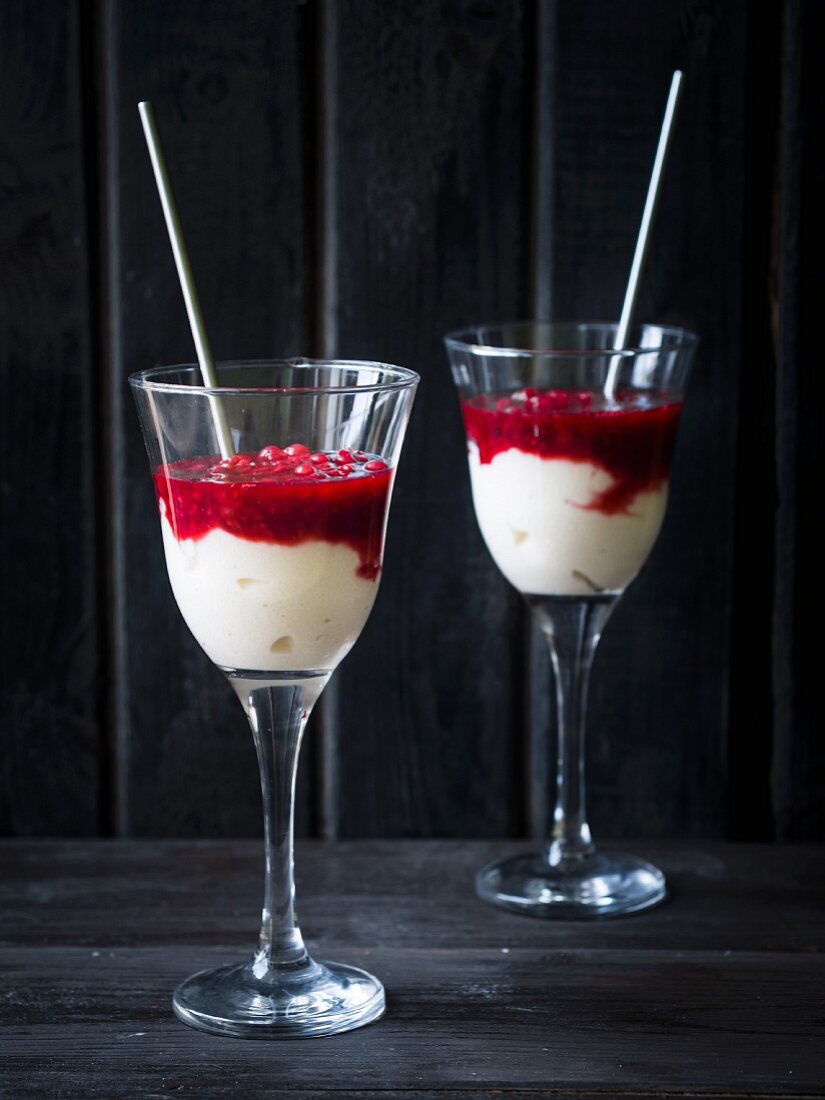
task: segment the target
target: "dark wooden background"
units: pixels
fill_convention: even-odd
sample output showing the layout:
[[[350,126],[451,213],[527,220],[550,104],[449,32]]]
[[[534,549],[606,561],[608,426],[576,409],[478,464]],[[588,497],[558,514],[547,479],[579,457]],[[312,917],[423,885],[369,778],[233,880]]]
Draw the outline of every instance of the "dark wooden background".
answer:
[[[703,336],[677,454],[669,517],[652,560],[610,623],[595,672],[590,741],[592,819],[598,835],[804,839],[825,836],[825,751],[815,668],[818,606],[815,472],[822,471],[821,358],[812,345],[821,256],[811,229],[822,180],[820,63],[814,56],[814,0],[304,0],[0,0],[0,584],[2,591],[0,833],[24,835],[255,835],[261,828],[253,745],[234,696],[188,635],[168,590],[147,468],[126,377],[137,368],[192,358],[191,343],[135,107],[140,97],[156,103],[214,347],[219,358],[304,354],[381,357],[416,368],[423,377],[394,501],[382,591],[371,621],[319,707],[301,772],[300,829],[322,836],[522,835],[545,814],[547,660],[521,604],[488,559],[472,514],[459,414],[439,336],[462,323],[530,316],[617,316],[671,70],[686,69],[684,103],[640,307],[643,318],[689,323]]]

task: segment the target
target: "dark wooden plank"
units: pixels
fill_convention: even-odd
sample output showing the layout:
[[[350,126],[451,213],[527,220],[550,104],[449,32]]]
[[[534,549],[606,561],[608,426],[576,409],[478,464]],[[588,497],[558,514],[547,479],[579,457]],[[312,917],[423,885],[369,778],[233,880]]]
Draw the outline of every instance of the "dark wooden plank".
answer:
[[[361,949],[398,942],[411,949],[443,952],[470,945],[485,951],[512,949],[696,951],[814,954],[822,949],[825,890],[825,850],[820,846],[640,842],[640,854],[660,863],[668,876],[673,901],[656,910],[630,919],[591,924],[520,919],[480,903],[472,891],[474,871],[492,858],[519,850],[524,842],[400,841],[299,842],[296,865],[301,918],[305,932],[315,940]],[[97,948],[224,945],[231,951],[249,950],[257,933],[263,870],[263,843],[251,841],[111,841],[92,843],[0,842],[0,869],[6,893],[0,917],[0,943],[9,946],[41,945]]]
[[[494,1088],[508,1095],[820,1095],[825,1067],[823,1016],[823,846],[647,845],[644,853],[662,863],[683,891],[672,904],[640,917],[597,925],[549,924],[500,913],[476,901],[468,887],[471,870],[500,846],[487,843],[405,842],[301,843],[298,862],[306,887],[300,904],[312,946],[374,969],[387,984],[390,1005],[384,1021],[332,1041],[301,1044],[249,1043],[200,1035],[172,1019],[169,992],[183,973],[237,957],[251,942],[239,912],[252,901],[249,887],[259,871],[260,847],[248,842],[10,843],[0,844],[0,868],[15,900],[0,929],[5,985],[0,1007],[0,1095],[228,1095],[438,1094],[441,1089],[479,1097]]]
[[[698,951],[686,955],[604,951],[486,953],[460,948],[446,955],[395,947],[348,952],[347,959],[380,972],[389,990],[389,1014],[380,1022],[327,1043],[299,1044],[225,1041],[191,1032],[172,1018],[167,997],[182,975],[227,959],[225,948],[120,950],[93,958],[88,951],[65,949],[8,953],[15,1003],[2,1008],[4,1078],[57,1084],[67,1071],[116,1086],[126,1075],[132,1091],[222,1086],[244,1092],[260,1088],[326,1088],[339,1094],[351,1088],[394,1089],[552,1087],[594,1092],[620,1088],[654,1093],[724,1091],[734,1094],[804,1094],[821,1090],[825,1059],[821,1044],[825,1034],[816,1013],[825,974],[825,957],[790,956],[777,967],[770,956],[744,952],[729,957]],[[129,993],[118,997],[115,984],[103,976],[114,969]],[[756,1014],[753,1004],[764,998],[770,1005]]]
[[[99,703],[94,469],[99,439],[93,428],[95,386],[89,284],[91,242],[86,215],[80,31],[78,3],[37,0],[27,4],[0,4],[0,417],[2,456],[0,541],[2,628],[0,646],[3,746],[0,770],[0,833],[89,835],[99,829]]]
[[[218,359],[306,354],[313,341],[311,206],[314,200],[314,160],[307,138],[312,126],[312,30],[309,9],[295,3],[150,1],[138,4],[110,0],[105,9],[105,54],[109,68],[107,87],[112,238],[112,334],[117,630],[119,682],[120,831],[137,834],[198,835],[249,834],[260,832],[260,797],[252,740],[234,694],[190,637],[176,609],[167,583],[146,461],[126,374],[157,363],[192,361],[193,349],[136,110],[139,98],[153,99],[168,155],[212,343]]]
[[[595,1095],[601,1100],[626,1100],[630,1097],[651,1097],[650,1092],[637,1090],[607,1091],[602,1089],[592,1092],[576,1089],[551,1087],[491,1089],[473,1087],[465,1088],[450,1086],[439,1088],[346,1089],[344,1093],[348,1100],[373,1100],[377,1097],[390,1096],[395,1100],[406,1100],[428,1098],[435,1100],[466,1096],[476,1100],[498,1100],[503,1094],[510,1100],[533,1100],[538,1096],[552,1097],[556,1100],[579,1100],[582,1096]],[[117,1097],[134,1095],[121,1079],[99,1088],[89,1082],[88,1073],[63,1074],[61,1078],[62,1095],[73,1096],[76,1089],[85,1097]],[[254,1096],[275,1100],[298,1096],[303,1100],[316,1100],[320,1098],[341,1097],[342,1091],[331,1084],[329,1088],[283,1088],[266,1081],[263,1074],[255,1087]],[[223,1098],[231,1092],[231,1087],[210,1080],[191,1085],[179,1078],[174,1078],[176,1095],[192,1095]],[[41,1087],[27,1085],[28,1077],[21,1081],[21,1075],[15,1075],[16,1079],[11,1091],[5,1091],[0,1081],[0,1097],[16,1100],[28,1100],[33,1097],[51,1096],[48,1083]],[[702,1095],[706,1097],[731,1095],[704,1091]],[[161,1098],[166,1093],[160,1091],[143,1094]],[[750,1093],[754,1097],[778,1094]]]
[[[823,152],[818,123],[823,90],[822,68],[814,47],[816,6],[795,0],[785,5],[782,124],[779,188],[777,433],[776,442],[778,492],[774,651],[776,655],[775,758],[775,804],[778,835],[784,839],[825,836],[825,740],[822,734],[820,678],[817,638],[821,600],[818,578],[821,565],[817,545],[819,510],[815,480],[825,460],[825,445],[818,419],[825,393],[816,363],[821,284],[819,239],[815,231],[823,176]]]
[[[745,3],[632,2],[607,5],[591,0],[573,4],[551,2],[544,9],[543,65],[552,65],[550,130],[541,139],[554,142],[555,153],[537,192],[547,252],[540,256],[535,301],[558,317],[616,318],[619,312],[672,68],[681,65],[686,74],[682,109],[640,299],[640,319],[688,323],[702,338],[685,410],[674,467],[668,518],[649,565],[627,593],[606,630],[594,671],[589,728],[592,823],[597,836],[719,835],[726,825],[726,754],[735,449],[741,345],[741,275],[746,9]],[[548,713],[539,699],[534,732],[541,740]]]
[[[327,831],[339,835],[499,833],[521,829],[524,813],[521,789],[521,607],[483,548],[472,511],[460,416],[440,338],[449,329],[471,321],[524,314],[527,300],[527,140],[531,97],[527,67],[529,27],[523,3],[416,0],[402,5],[348,0],[328,5],[325,101],[337,120],[328,155],[335,171],[328,215],[335,269],[328,306],[337,354],[390,360],[417,369],[423,378],[402,460],[390,521],[381,595],[361,639],[338,674],[338,712],[327,742]]]

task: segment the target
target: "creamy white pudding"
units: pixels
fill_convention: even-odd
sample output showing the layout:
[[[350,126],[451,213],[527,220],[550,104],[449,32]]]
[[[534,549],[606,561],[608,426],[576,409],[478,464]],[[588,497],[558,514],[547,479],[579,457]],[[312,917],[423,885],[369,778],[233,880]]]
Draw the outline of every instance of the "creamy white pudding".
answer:
[[[375,600],[379,581],[358,576],[359,557],[350,546],[320,541],[307,541],[294,546],[252,541],[215,529],[198,539],[176,539],[165,514],[161,523],[168,575],[177,604],[190,631],[213,662],[224,668],[259,671],[321,670],[335,668],[358,638]]]
[[[544,458],[513,449],[498,453],[489,463],[481,464],[477,446],[470,444],[469,460],[474,506],[481,533],[499,569],[520,592],[536,595],[590,595],[598,591],[620,591],[631,582],[646,560],[660,530],[667,502],[667,482],[654,490],[638,493],[623,512],[607,514],[591,507],[600,494],[609,489],[614,479],[603,469],[590,463]]]

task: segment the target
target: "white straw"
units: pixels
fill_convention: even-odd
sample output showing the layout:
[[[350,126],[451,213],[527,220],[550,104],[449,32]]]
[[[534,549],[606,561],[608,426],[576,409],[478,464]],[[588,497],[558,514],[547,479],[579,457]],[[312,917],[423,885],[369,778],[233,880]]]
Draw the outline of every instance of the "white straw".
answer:
[[[141,101],[138,107],[182,291],[204,386],[215,389],[218,385],[214,362],[205,327],[189,258],[153,109],[150,102]],[[210,395],[209,399],[220,451],[224,459],[234,454],[234,446],[222,404],[216,397]]]
[[[663,120],[629,277],[620,318],[613,346],[617,351],[625,348],[637,301],[640,279],[648,248],[651,228],[659,198],[683,76],[681,70],[675,70],[673,75]],[[611,402],[614,398],[621,357],[614,357],[611,362],[605,387],[605,397]]]

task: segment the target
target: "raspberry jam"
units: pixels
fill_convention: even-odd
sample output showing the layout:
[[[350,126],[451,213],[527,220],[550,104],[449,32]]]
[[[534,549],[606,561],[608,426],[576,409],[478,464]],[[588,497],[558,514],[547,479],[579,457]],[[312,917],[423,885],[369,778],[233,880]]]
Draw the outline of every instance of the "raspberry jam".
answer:
[[[178,540],[200,539],[215,528],[248,540],[295,546],[309,540],[348,544],[359,556],[358,576],[374,580],[380,571],[384,528],[392,476],[389,466],[379,456],[359,451],[311,452],[304,445],[294,444],[283,449],[269,445],[256,454],[237,454],[227,459],[210,456],[180,461],[156,468],[154,475],[155,490]]]
[[[477,446],[481,464],[490,463],[497,454],[514,449],[549,460],[553,459],[592,464],[605,470],[613,479],[613,483],[585,507],[608,515],[626,513],[633,499],[640,493],[659,489],[668,479],[681,406],[680,399],[666,395],[653,396],[641,391],[623,391],[617,395],[615,403],[607,406],[603,394],[592,392],[526,389],[502,396],[483,394],[461,403],[467,437]]]

